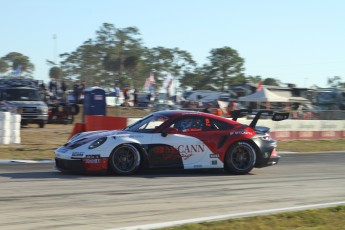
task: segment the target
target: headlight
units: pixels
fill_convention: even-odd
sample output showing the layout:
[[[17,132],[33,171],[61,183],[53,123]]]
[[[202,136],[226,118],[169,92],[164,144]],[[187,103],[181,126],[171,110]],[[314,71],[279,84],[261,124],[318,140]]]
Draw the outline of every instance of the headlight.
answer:
[[[38,110],[42,111],[41,112],[41,113],[46,114],[48,113],[48,107],[46,106],[40,106],[42,107],[38,107]]]
[[[90,144],[88,148],[91,149],[97,148],[98,147],[104,143],[107,139],[107,137],[104,137],[100,138]]]
[[[0,111],[5,112],[7,112],[9,110],[7,106],[0,106]]]

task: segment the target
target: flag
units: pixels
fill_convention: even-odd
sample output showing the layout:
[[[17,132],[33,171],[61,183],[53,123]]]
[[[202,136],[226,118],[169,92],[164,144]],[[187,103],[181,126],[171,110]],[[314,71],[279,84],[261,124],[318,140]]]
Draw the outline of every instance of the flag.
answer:
[[[145,88],[150,90],[152,87],[155,81],[153,73],[150,73],[149,77],[147,78],[145,82],[144,87]]]
[[[262,90],[262,83],[260,80],[258,83],[257,91],[256,89],[257,92]]]
[[[163,83],[163,87],[168,90],[170,87],[172,83],[173,79],[172,75],[169,73],[167,73],[164,79]]]

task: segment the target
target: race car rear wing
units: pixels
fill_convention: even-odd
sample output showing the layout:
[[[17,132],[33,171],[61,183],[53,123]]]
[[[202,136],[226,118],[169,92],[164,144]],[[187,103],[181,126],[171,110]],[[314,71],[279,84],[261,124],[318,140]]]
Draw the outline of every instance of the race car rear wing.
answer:
[[[242,116],[249,115],[255,115],[255,116],[249,126],[249,127],[254,128],[255,128],[256,125],[262,114],[263,115],[268,116],[272,116],[272,118],[270,118],[274,121],[280,121],[285,120],[289,118],[289,113],[287,112],[275,112],[271,110],[265,110],[255,111],[248,109],[239,109],[241,110],[236,110],[232,111],[233,119],[235,121],[237,121],[238,118]]]

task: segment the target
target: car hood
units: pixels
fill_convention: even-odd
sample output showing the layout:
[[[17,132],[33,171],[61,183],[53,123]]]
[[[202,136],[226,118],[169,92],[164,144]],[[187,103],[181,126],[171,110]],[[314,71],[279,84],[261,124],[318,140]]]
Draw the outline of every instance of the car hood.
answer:
[[[133,133],[131,132],[120,130],[102,130],[100,131],[92,131],[79,133],[72,137],[64,146],[69,149],[73,149],[97,139],[104,137],[114,137],[121,136],[126,135],[124,136],[128,136]]]

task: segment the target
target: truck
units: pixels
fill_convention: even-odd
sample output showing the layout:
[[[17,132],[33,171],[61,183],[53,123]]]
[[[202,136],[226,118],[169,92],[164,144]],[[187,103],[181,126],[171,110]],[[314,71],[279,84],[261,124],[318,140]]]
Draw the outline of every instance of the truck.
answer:
[[[12,113],[19,114],[21,115],[21,125],[36,124],[43,129],[48,120],[48,106],[43,100],[40,93],[40,85],[38,80],[29,79],[25,78],[15,78],[9,77],[7,78],[0,78],[0,111],[8,111]]]
[[[313,96],[312,100],[313,104],[323,110],[345,110],[345,89],[341,88],[318,88],[313,91]]]

